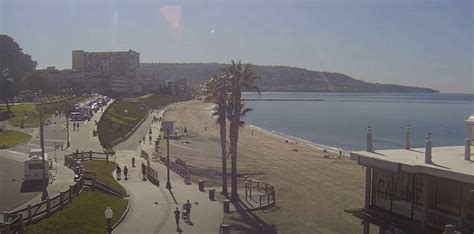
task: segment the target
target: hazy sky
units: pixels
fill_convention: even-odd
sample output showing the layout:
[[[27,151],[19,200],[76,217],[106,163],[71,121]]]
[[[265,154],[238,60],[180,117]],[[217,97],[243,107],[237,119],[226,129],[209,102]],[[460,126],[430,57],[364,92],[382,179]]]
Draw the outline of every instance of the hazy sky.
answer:
[[[474,93],[473,69],[474,65],[473,26],[474,0],[462,0],[417,1],[411,0],[348,0],[302,1],[224,0],[150,1],[138,0],[134,1],[50,0],[0,0],[0,33],[10,35],[39,63],[39,67],[54,66],[61,68],[71,68],[71,49],[94,51],[124,50],[133,49],[140,53],[142,62],[228,62],[232,59],[241,59],[245,62],[268,65],[286,65],[318,70],[344,73],[358,79],[382,83],[394,83],[430,87],[446,92]]]

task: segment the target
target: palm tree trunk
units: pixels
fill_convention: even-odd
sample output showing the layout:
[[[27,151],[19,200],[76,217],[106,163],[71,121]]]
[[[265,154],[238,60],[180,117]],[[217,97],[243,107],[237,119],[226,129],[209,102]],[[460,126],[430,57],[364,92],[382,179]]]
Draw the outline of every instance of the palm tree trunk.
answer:
[[[226,143],[227,139],[226,132],[226,112],[225,108],[224,101],[223,99],[220,100],[219,109],[219,114],[220,136],[221,142],[222,164],[222,194],[227,197],[228,196],[227,183],[227,148]]]
[[[238,139],[240,123],[240,114],[241,96],[240,81],[236,83],[234,96],[233,107],[233,115],[231,119],[230,133],[231,155],[231,162],[232,164],[231,169],[232,173],[231,182],[231,200],[238,200],[237,181],[237,153]]]
[[[237,186],[237,153],[238,131],[238,127],[239,127],[236,123],[236,118],[234,117],[233,116],[230,128],[230,139],[231,161],[231,198],[232,200],[236,200],[238,199]]]

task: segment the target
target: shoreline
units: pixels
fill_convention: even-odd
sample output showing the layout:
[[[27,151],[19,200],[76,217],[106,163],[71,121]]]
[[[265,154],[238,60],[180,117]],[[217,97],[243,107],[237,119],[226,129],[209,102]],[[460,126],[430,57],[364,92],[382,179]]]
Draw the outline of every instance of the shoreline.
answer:
[[[266,129],[252,124],[247,124],[247,122],[244,126],[244,128],[246,124],[249,128],[254,129],[263,133],[269,135],[276,137],[283,140],[283,141],[288,140],[294,141],[298,143],[301,143],[305,145],[321,151],[327,150],[325,151],[332,153],[337,154],[341,151],[343,156],[348,155],[350,154],[351,150],[347,150],[342,148],[331,146],[321,144],[299,137],[284,133],[273,130]],[[213,109],[217,106],[215,104],[209,103],[207,108],[206,109],[209,113],[209,114],[213,119],[217,119],[217,116],[213,115],[212,113]]]
[[[352,233],[356,230],[361,230],[360,220],[354,219],[352,215],[342,211],[349,209],[354,209],[363,207],[365,174],[359,165],[347,156],[338,157],[338,148],[319,145],[300,138],[278,133],[249,124],[239,131],[239,142],[237,167],[238,171],[237,177],[242,179],[246,176],[272,185],[275,189],[278,206],[283,208],[273,212],[255,211],[255,215],[259,216],[264,222],[275,225],[279,233],[305,233],[311,230],[322,233]],[[210,186],[219,187],[222,181],[220,174],[222,166],[222,161],[219,126],[212,114],[213,104],[197,101],[188,101],[175,106],[165,113],[164,119],[176,121],[175,126],[179,129],[187,128],[188,134],[179,140],[170,142],[170,160],[181,159],[190,167],[193,180],[206,180]],[[238,215],[226,215],[225,221],[233,220],[238,223],[247,226],[246,221]],[[229,156],[226,164],[230,170],[231,164]],[[301,212],[313,215],[301,216]],[[161,151],[166,148],[163,141]],[[285,140],[292,141],[285,144]]]
[[[251,128],[259,131],[265,134],[271,135],[275,137],[279,138],[283,140],[291,140],[305,145],[322,151],[326,150],[328,152],[338,154],[340,150],[344,155],[348,155],[351,151],[336,147],[320,144],[307,140],[303,138],[287,134],[273,130],[270,130],[250,124],[245,124],[247,125]]]

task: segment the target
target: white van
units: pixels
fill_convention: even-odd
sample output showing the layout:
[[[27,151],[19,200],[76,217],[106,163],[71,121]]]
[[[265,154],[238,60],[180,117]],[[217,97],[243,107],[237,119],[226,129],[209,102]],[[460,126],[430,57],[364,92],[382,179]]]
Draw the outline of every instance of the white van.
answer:
[[[48,158],[46,152],[45,155],[45,159],[44,164],[41,155],[41,150],[38,155],[36,150],[32,150],[33,152],[30,151],[30,157],[25,161],[24,166],[24,170],[25,180],[43,180],[43,167],[44,167],[46,175],[46,180],[48,177],[49,169]]]

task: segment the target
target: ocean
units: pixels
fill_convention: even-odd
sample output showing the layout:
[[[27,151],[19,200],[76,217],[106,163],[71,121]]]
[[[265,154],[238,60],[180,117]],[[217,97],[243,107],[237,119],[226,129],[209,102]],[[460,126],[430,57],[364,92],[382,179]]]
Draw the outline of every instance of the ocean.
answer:
[[[367,127],[372,125],[375,149],[385,149],[404,148],[405,125],[409,124],[411,129],[411,147],[424,147],[425,136],[428,132],[432,133],[433,147],[440,146],[463,145],[466,134],[466,126],[465,121],[474,111],[474,95],[468,94],[441,94],[355,93],[321,93],[269,92],[258,94],[253,93],[244,93],[243,98],[252,99],[323,99],[323,101],[246,101],[246,106],[255,109],[242,118],[246,123],[256,126],[277,134],[290,136],[318,144],[351,151],[358,150],[365,150]]]

